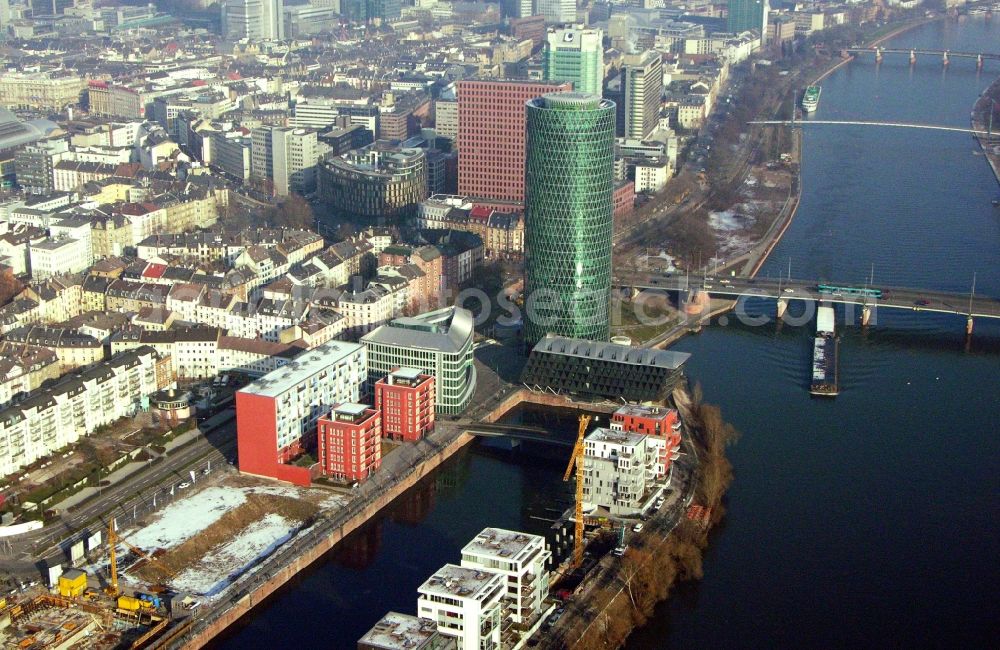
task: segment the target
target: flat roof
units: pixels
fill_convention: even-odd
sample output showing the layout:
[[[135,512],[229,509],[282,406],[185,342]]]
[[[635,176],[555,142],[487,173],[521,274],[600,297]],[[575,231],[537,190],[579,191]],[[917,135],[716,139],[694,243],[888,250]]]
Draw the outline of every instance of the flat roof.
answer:
[[[474,598],[486,589],[492,581],[502,579],[500,574],[482,570],[467,568],[452,564],[445,564],[417,589],[421,593],[467,598]]]
[[[424,373],[419,369],[408,367],[401,367],[389,373],[391,375],[395,377],[416,381]]]
[[[689,353],[664,350],[657,350],[589,340],[547,335],[535,345],[532,352],[544,353],[607,361],[639,366],[652,366],[675,370],[679,369],[690,357]]]
[[[280,395],[300,382],[361,350],[362,346],[358,344],[340,341],[332,341],[300,354],[289,363],[267,374],[239,391],[241,393],[272,397]]]
[[[354,403],[343,403],[334,407],[334,412],[356,416],[363,415],[370,407],[364,404]]]
[[[434,636],[438,630],[435,622],[410,615],[390,611],[386,614],[360,639],[359,643],[386,650],[409,650],[420,647]]]
[[[379,344],[411,349],[422,349],[445,353],[455,353],[463,349],[473,336],[474,322],[471,312],[462,308],[450,307],[411,317],[396,318],[388,324],[379,327],[361,338],[362,343],[371,344]]]
[[[614,415],[634,417],[641,417],[651,419],[662,420],[666,418],[669,413],[676,410],[662,406],[650,406],[634,404],[629,404],[620,407],[615,411]]]
[[[540,544],[544,549],[544,538],[534,535],[522,532],[490,527],[486,527],[462,549],[462,553],[470,553],[480,555],[497,556],[507,559],[515,559],[529,548]]]
[[[586,441],[595,442],[604,442],[618,444],[624,446],[635,446],[641,443],[646,436],[638,433],[626,431],[615,430],[603,427],[598,427],[586,436]]]

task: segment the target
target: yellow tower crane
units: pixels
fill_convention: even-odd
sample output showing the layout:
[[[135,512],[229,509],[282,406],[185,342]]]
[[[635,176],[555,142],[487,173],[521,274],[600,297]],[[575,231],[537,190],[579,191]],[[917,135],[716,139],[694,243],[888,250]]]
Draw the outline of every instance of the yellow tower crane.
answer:
[[[576,488],[575,495],[575,520],[574,549],[571,568],[575,568],[582,565],[584,545],[583,488],[584,480],[584,440],[586,432],[591,420],[591,415],[581,414],[579,418],[578,434],[572,452],[570,460],[562,481],[568,481],[575,467]]]
[[[116,532],[114,519],[112,518],[109,524],[108,533],[108,540],[110,565],[109,570],[109,584],[105,592],[114,598],[122,594],[118,582],[117,559],[116,548],[118,542],[122,543],[132,551],[142,558],[168,578],[173,577],[174,573],[162,563],[139,548],[131,544]]]

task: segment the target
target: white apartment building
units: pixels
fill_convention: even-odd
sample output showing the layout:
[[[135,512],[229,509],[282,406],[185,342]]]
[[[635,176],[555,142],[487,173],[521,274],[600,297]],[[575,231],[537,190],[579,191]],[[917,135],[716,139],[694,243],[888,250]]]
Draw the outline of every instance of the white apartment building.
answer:
[[[492,650],[501,648],[501,630],[504,620],[503,596],[506,590],[506,577],[499,573],[447,564],[439,570],[418,588],[418,618],[435,622],[440,635],[456,638],[458,650]]]
[[[665,186],[671,175],[671,169],[669,163],[666,159],[650,159],[635,163],[635,191],[638,193],[646,192],[651,193],[655,193],[661,190]]]
[[[159,357],[151,347],[139,347],[64,379],[53,386],[39,391],[19,404],[0,411],[0,475],[8,475],[46,455],[76,442],[96,429],[134,413],[141,398],[158,390],[156,367]]]
[[[598,427],[586,437],[584,445],[584,499],[587,504],[606,510],[611,516],[626,517],[639,514],[650,483],[655,475],[655,466],[658,450],[647,448],[647,435]]]
[[[34,280],[44,279],[60,273],[74,273],[82,271],[89,267],[92,262],[90,252],[85,241],[66,237],[59,239],[49,239],[37,244],[31,244],[29,252],[31,274]]]
[[[549,591],[547,564],[552,556],[542,536],[490,527],[483,530],[462,549],[461,567],[475,569],[481,569],[500,574],[506,577],[506,589],[504,597],[508,603],[508,611],[513,622],[530,625],[542,614],[542,601]]]

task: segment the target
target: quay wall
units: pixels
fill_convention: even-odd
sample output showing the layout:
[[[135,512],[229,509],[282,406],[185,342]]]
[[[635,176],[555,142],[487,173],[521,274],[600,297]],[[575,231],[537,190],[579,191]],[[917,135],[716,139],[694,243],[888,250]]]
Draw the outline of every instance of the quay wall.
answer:
[[[184,642],[184,649],[196,650],[203,647],[262,602],[300,572],[321,558],[345,537],[373,517],[390,503],[474,439],[473,435],[463,432],[441,449],[418,464],[414,469],[325,538],[279,569],[269,578],[210,623]]]

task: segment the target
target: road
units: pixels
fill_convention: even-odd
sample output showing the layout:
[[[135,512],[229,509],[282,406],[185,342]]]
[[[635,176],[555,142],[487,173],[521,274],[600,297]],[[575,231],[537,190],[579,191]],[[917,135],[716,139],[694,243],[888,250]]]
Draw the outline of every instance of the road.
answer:
[[[619,273],[614,280],[615,286],[676,292],[691,289],[706,291],[711,297],[722,298],[761,297],[775,299],[817,301],[855,305],[860,308],[866,304],[875,308],[890,308],[962,315],[967,317],[970,313],[970,298],[967,294],[900,287],[872,286],[884,292],[879,300],[838,292],[822,294],[817,290],[817,280],[791,279],[772,279],[737,277],[688,278],[683,275],[637,274]],[[1000,299],[990,296],[975,296],[971,302],[971,315],[975,318],[1000,318]],[[863,288],[861,284],[851,284],[856,287]]]
[[[235,421],[230,421],[213,431],[166,456],[164,460],[102,491],[98,496],[63,514],[60,519],[38,530],[7,539],[10,543],[5,550],[6,556],[0,559],[0,569],[13,574],[38,576],[37,558],[51,557],[60,543],[88,528],[95,530],[104,528],[107,515],[132,515],[139,506],[144,512],[149,510],[154,494],[164,494],[161,503],[165,504],[172,489],[189,478],[188,467],[196,462],[210,463],[222,468],[235,458]],[[100,525],[94,526],[95,521],[102,521]]]

